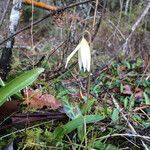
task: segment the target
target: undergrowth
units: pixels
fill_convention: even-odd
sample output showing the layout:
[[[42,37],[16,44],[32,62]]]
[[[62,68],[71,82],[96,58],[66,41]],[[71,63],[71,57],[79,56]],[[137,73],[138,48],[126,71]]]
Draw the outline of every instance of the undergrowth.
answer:
[[[144,66],[144,61],[138,57],[136,60],[132,61],[125,60],[121,62],[110,64],[112,65],[107,66],[102,70],[97,69],[91,76],[91,80],[90,93],[87,100],[86,84],[87,86],[86,80],[87,76],[85,72],[74,76],[74,69],[67,71],[58,78],[52,81],[44,83],[44,81],[40,80],[35,83],[43,83],[43,89],[47,90],[46,84],[51,85],[51,90],[57,99],[62,102],[63,106],[61,110],[69,117],[64,120],[49,120],[42,122],[41,121],[34,123],[23,125],[13,125],[5,131],[5,134],[1,132],[0,143],[1,150],[4,145],[14,142],[16,149],[36,149],[34,150],[43,149],[82,149],[115,150],[123,148],[132,149],[141,149],[142,146],[141,139],[147,144],[149,144],[148,137],[149,135],[150,121],[149,117],[150,113],[149,104],[150,106],[150,76],[148,72],[148,68]],[[136,131],[139,136],[135,135],[129,127],[129,122]],[[24,107],[20,109],[23,113],[28,108]],[[114,98],[119,107],[119,110],[113,100]],[[127,119],[126,121],[122,115],[124,115]],[[32,113],[32,109],[27,111]],[[144,134],[147,138],[143,139]]]

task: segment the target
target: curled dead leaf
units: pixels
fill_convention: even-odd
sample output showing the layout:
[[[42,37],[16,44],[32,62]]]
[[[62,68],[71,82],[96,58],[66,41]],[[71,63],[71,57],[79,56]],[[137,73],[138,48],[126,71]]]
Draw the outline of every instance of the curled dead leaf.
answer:
[[[25,98],[24,104],[27,104],[28,107],[36,109],[41,109],[45,107],[50,108],[55,110],[56,109],[57,109],[63,105],[53,96],[49,94],[42,94],[42,92],[37,89],[36,90],[30,89],[29,89],[25,91],[24,94],[24,100]]]

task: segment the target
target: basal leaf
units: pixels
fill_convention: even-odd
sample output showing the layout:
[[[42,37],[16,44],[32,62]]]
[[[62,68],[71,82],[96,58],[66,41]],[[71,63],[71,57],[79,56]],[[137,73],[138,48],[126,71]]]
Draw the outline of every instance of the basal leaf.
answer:
[[[85,116],[80,116],[77,118],[69,122],[65,125],[64,125],[63,129],[64,127],[64,134],[67,134],[71,132],[77,128],[78,127],[84,125],[84,123],[88,124],[89,123],[95,123],[99,121],[104,119],[105,118],[99,115],[87,115]]]
[[[45,70],[42,68],[35,68],[37,69],[33,69],[29,71],[27,71],[20,75],[14,79],[12,80],[4,86],[5,87],[0,88],[0,107],[7,99],[7,98],[11,96],[24,88],[29,85],[34,81],[36,80],[40,73],[41,73]]]

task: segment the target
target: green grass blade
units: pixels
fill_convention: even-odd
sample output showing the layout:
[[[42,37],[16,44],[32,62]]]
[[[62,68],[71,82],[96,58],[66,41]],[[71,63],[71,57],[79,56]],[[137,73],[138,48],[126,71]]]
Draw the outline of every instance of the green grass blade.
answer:
[[[40,73],[41,73],[45,70],[42,68],[35,68],[37,69],[33,69],[22,74],[17,77],[16,78],[12,80],[4,86],[5,87],[0,88],[0,107],[7,99],[7,98],[11,96],[24,88],[29,85],[34,81],[36,80]]]
[[[105,118],[99,115],[87,115],[85,116],[81,116],[69,122],[65,125],[64,125],[63,129],[64,127],[64,134],[67,134],[71,132],[80,126],[84,125],[84,121],[86,124],[91,123],[95,123],[99,121],[104,119]]]

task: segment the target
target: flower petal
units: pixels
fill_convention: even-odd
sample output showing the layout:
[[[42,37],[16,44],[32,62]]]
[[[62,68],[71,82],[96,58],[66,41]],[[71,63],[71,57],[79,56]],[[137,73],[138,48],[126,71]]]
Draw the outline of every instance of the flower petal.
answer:
[[[86,68],[88,72],[90,71],[91,63],[91,54],[90,50],[89,50],[86,55],[87,62],[86,63]]]
[[[70,60],[80,48],[80,42],[77,46],[67,58],[66,64],[65,67],[66,68]]]
[[[90,48],[88,43],[84,37],[81,42],[81,46],[80,51],[81,55],[81,59],[84,71],[87,71],[85,70],[90,71],[91,57]]]
[[[78,53],[78,60],[79,68],[81,71],[82,67],[82,61],[81,54],[81,50],[79,48]]]

